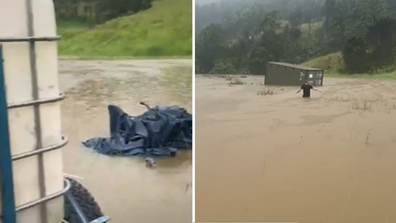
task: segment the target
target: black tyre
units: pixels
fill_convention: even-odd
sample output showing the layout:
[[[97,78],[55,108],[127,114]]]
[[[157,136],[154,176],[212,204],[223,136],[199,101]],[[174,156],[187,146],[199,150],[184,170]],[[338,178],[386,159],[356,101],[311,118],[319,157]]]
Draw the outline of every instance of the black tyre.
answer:
[[[88,190],[81,185],[80,183],[73,179],[67,178],[71,183],[71,187],[69,191],[73,197],[80,207],[82,211],[85,215],[88,221],[89,222],[103,216],[102,212],[98,204]],[[68,200],[66,198],[64,207],[65,209],[64,221],[71,223],[80,223],[79,217]]]

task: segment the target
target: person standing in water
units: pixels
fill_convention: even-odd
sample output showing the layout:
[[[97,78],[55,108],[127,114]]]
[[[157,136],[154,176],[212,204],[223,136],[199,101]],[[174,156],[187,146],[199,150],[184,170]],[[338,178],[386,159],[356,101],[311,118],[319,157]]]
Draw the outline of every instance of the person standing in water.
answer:
[[[322,92],[318,89],[312,88],[314,87],[307,82],[309,81],[305,81],[305,83],[300,87],[302,88],[295,93],[299,93],[302,89],[303,91],[303,96],[301,97],[306,98],[310,98],[310,95],[311,89],[315,91]]]

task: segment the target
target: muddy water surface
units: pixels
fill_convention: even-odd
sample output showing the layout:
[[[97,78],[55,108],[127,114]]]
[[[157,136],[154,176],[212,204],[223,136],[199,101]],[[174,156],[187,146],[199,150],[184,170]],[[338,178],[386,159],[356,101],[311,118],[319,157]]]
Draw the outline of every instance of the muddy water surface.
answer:
[[[230,221],[235,222],[290,222],[313,223],[367,223],[380,222],[387,223],[396,222],[396,112],[396,81],[325,79],[325,86],[320,88],[324,93],[312,92],[312,98],[305,100],[295,93],[299,88],[267,88],[261,85],[263,77],[240,78],[246,84],[232,85],[224,78],[213,78],[198,76],[196,82],[196,222]]]
[[[64,168],[66,173],[84,177],[80,181],[94,196],[99,203],[104,213],[112,218],[111,222],[120,223],[145,222],[150,223],[167,222],[182,223],[191,222],[192,216],[192,193],[191,189],[192,177],[192,156],[190,151],[181,152],[174,158],[167,158],[156,160],[158,168],[154,170],[145,167],[144,158],[107,157],[87,150],[80,146],[80,142],[92,137],[109,135],[109,122],[107,105],[112,104],[119,106],[130,115],[137,115],[147,110],[138,104],[141,100],[151,105],[181,105],[191,112],[192,104],[191,97],[191,60],[169,60],[105,61],[60,60],[60,83],[67,96],[62,105],[63,125],[63,132],[69,139],[69,144],[63,150]]]

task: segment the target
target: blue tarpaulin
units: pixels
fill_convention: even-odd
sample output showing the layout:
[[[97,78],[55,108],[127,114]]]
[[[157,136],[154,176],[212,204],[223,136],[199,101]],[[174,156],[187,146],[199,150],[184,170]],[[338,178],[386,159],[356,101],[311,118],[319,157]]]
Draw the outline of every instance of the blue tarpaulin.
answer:
[[[104,138],[99,137],[90,139],[81,143],[86,147],[94,150],[102,154],[109,155],[132,156],[142,155],[149,156],[175,156],[178,149],[192,149],[192,136],[193,132],[192,117],[186,110],[178,106],[162,107],[157,106],[153,108],[148,107],[145,103],[140,103],[149,109],[140,116],[131,116],[126,113],[119,107],[112,105],[108,106],[110,121],[110,137]]]

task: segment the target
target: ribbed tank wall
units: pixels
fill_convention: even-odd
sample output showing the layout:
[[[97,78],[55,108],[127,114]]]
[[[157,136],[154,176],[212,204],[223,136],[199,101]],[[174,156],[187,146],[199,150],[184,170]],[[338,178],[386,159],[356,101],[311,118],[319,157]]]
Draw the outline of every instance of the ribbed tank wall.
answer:
[[[27,102],[56,98],[60,97],[58,74],[57,41],[41,41],[34,44],[34,55],[29,42],[2,42],[3,48],[4,70],[6,86],[7,102],[9,106]],[[12,108],[8,109],[11,147],[11,152],[14,157],[22,154],[40,149],[62,144],[60,107],[60,100],[55,102]],[[15,201],[17,207],[64,190],[62,157],[61,150],[57,149],[13,161],[13,169]],[[8,38],[41,37],[56,37],[56,24],[53,0],[31,0],[31,14],[29,14],[29,3],[25,0],[0,0],[0,39]],[[46,203],[43,211],[42,205],[37,205],[17,213],[17,223],[61,223],[63,216],[63,197],[61,196]],[[32,23],[30,29],[28,23]],[[42,214],[46,213],[45,218]]]

